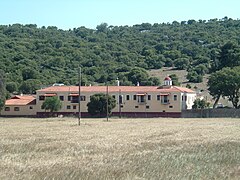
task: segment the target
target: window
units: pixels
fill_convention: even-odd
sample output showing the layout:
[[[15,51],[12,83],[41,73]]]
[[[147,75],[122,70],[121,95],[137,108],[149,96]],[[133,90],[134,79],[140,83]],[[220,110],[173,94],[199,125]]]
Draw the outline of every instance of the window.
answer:
[[[137,96],[135,94],[133,97],[133,100],[137,100]]]
[[[161,97],[161,102],[162,104],[166,104],[169,103],[168,96],[166,95],[162,96]]]
[[[151,101],[151,95],[148,95],[148,100]]]
[[[138,108],[140,106],[135,106],[135,108]]]
[[[173,106],[169,106],[169,108],[173,108]]]
[[[142,96],[138,96],[138,103],[142,103],[146,102],[146,98],[144,94],[144,96],[140,95]]]
[[[68,96],[68,101],[71,101],[71,96]]]
[[[41,101],[45,100],[45,96],[39,96],[39,100]]]
[[[122,104],[123,102],[123,95],[119,95],[119,104]]]
[[[160,101],[161,97],[160,99],[160,95],[157,95],[157,100]]]
[[[174,95],[174,101],[177,101],[177,95]]]
[[[19,111],[21,109],[18,107],[14,107],[14,111]]]
[[[130,96],[128,95],[126,95],[126,100],[130,100]]]
[[[115,95],[112,95],[113,98],[116,99]]]
[[[151,107],[147,105],[146,108],[147,109],[149,109]]]
[[[73,105],[73,109],[76,109],[76,105]]]
[[[5,111],[10,111],[10,107],[5,107]]]
[[[78,103],[78,98],[79,100],[78,96],[72,96],[71,103]]]
[[[62,101],[64,101],[64,96],[59,96],[59,99]]]
[[[32,105],[31,107],[30,105],[29,109],[33,109]]]
[[[187,96],[182,96],[182,101],[187,101]]]
[[[69,105],[68,104],[67,109],[71,109],[71,106]]]
[[[80,96],[80,101],[86,101],[86,96]]]

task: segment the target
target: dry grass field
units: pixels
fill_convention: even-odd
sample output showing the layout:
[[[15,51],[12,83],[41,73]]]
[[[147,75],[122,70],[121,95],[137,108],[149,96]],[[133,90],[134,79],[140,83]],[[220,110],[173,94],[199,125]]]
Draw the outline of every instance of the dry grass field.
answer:
[[[240,175],[240,119],[173,119],[169,118],[147,119],[110,119],[110,122],[106,122],[102,119],[83,119],[81,126],[77,126],[77,119],[69,118],[30,119],[18,118],[0,118],[0,179],[93,179],[239,179]]]

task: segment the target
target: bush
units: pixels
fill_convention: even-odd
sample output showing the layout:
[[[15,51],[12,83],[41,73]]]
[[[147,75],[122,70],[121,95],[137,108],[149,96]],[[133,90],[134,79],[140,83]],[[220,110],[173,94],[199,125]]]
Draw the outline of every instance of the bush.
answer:
[[[198,74],[196,73],[198,72],[192,71],[187,74],[187,79],[190,81],[188,82],[199,83],[203,81],[203,76]]]
[[[209,104],[206,100],[202,99],[203,100],[199,99],[197,99],[194,101],[194,105],[191,107],[194,109],[202,109],[206,108],[210,106],[210,102]]]

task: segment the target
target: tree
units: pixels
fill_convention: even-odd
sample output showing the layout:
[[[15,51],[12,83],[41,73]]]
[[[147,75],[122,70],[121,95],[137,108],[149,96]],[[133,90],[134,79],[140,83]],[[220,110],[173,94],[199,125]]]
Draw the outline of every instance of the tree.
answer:
[[[16,82],[7,82],[6,85],[6,90],[10,93],[12,93],[18,90],[18,86]]]
[[[175,67],[180,70],[187,69],[187,67],[188,67],[190,63],[188,58],[179,58],[175,60],[174,63]]]
[[[202,99],[196,99],[194,102],[193,106],[191,107],[194,109],[203,109],[209,107],[210,103],[209,103],[204,99],[200,100]]]
[[[99,82],[112,81],[111,77],[120,76],[116,70],[128,66],[125,77],[128,77],[127,73],[132,69],[136,67],[141,67],[147,69],[158,69],[163,66],[167,67],[171,67],[175,66],[179,69],[186,69],[190,71],[196,71],[199,75],[219,70],[227,66],[232,67],[239,65],[239,58],[240,54],[239,45],[239,34],[240,20],[234,20],[230,18],[224,18],[222,19],[213,19],[208,21],[202,20],[197,21],[193,20],[186,21],[182,21],[180,26],[176,21],[172,23],[156,23],[153,25],[146,23],[130,26],[109,26],[105,23],[100,24],[94,29],[90,29],[82,27],[66,30],[62,30],[52,26],[39,28],[35,25],[30,24],[26,25],[17,24],[0,26],[0,66],[6,73],[6,82],[14,82],[21,85],[23,80],[34,79],[39,80],[47,86],[63,80],[65,84],[75,84],[72,78],[76,77],[77,68],[80,63],[82,67],[82,72],[86,77],[87,81],[92,83]],[[130,85],[129,81],[136,85],[137,81],[142,84],[140,76],[136,81],[129,77],[125,83]],[[201,76],[192,76],[192,81],[197,81],[201,80]],[[147,82],[149,76],[142,81]]]
[[[172,85],[177,86],[181,85],[180,84],[180,81],[179,83],[178,78],[176,74],[172,74],[169,76],[172,80]]]
[[[223,81],[222,82],[223,73],[218,71],[218,72],[211,74],[211,76],[209,78],[208,82],[208,86],[209,88],[208,89],[211,96],[212,94],[212,96],[215,101],[213,105],[213,108],[215,108],[220,98],[223,94],[224,89],[225,87]]]
[[[209,88],[208,89],[211,95],[212,95],[215,100],[214,107],[215,107],[220,97],[227,97],[229,101],[231,101],[233,105],[234,108],[240,108],[239,100],[240,96],[240,66],[236,66],[238,67],[230,68],[223,68],[223,69],[212,74],[209,79],[208,84]]]
[[[112,96],[101,93],[97,94],[96,94],[90,97],[90,101],[87,105],[89,114],[94,115],[98,115],[103,116],[107,115],[107,98],[108,100],[108,114],[111,114],[112,108],[113,110],[116,106],[116,101]]]
[[[205,65],[201,64],[199,65],[197,65],[194,69],[194,71],[196,71],[198,75],[203,75],[207,73],[208,71],[207,67]]]
[[[36,74],[38,74],[36,70],[28,67],[27,67],[22,70],[22,74],[23,80],[32,79],[37,79],[38,75]]]
[[[142,68],[133,68],[128,74],[128,80],[132,82],[133,84],[137,85],[137,83],[146,82],[148,80],[149,76],[146,70]]]
[[[1,111],[5,104],[6,95],[5,84],[5,75],[4,70],[3,72],[0,68],[0,111]]]
[[[189,82],[198,83],[203,81],[203,76],[198,74],[196,71],[190,71],[189,73],[188,71],[187,78],[189,81]]]
[[[43,103],[41,107],[42,109],[49,110],[52,116],[53,112],[59,111],[61,109],[62,105],[60,99],[59,100],[58,96],[55,96],[51,97],[47,97]]]
[[[102,23],[99,25],[97,25],[96,30],[97,28],[97,32],[101,32],[106,33],[107,31],[108,24],[106,23]]]
[[[41,84],[39,80],[33,79],[29,79],[25,81],[21,84],[20,88],[19,88],[22,93],[27,94],[33,94],[37,91],[36,90],[40,88],[40,84]]]
[[[232,67],[239,66],[240,64],[240,49],[238,45],[232,42],[229,42],[225,44],[221,47],[220,57],[219,60],[219,69],[221,69],[225,67]]]
[[[187,88],[191,89],[193,87],[189,84],[187,84],[186,87]]]
[[[146,86],[159,86],[161,84],[159,78],[155,77],[149,77],[147,81],[143,81],[141,84],[141,85]]]

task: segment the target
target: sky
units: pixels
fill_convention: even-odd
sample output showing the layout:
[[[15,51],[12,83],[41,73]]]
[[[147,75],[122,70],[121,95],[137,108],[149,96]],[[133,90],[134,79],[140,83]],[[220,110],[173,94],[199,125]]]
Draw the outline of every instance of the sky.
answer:
[[[84,26],[88,28],[95,29],[97,25],[104,23],[115,26],[123,26],[127,25],[130,26],[143,23],[170,23],[174,21],[186,21],[190,19],[199,20],[221,19],[226,16],[233,19],[240,19],[240,0],[0,0],[0,25],[7,25],[16,23],[25,24],[36,24],[40,27],[45,26],[54,26],[66,30]]]

